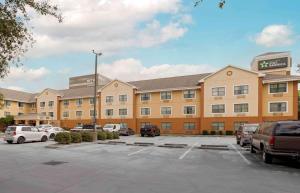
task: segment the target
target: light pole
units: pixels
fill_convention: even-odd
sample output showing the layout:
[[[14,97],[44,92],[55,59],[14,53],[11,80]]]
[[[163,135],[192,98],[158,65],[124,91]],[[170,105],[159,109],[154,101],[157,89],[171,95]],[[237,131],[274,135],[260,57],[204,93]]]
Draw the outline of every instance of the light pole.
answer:
[[[102,54],[101,52],[97,53],[93,50],[93,52],[95,55],[95,67],[94,82],[94,112],[93,119],[94,131],[96,134],[96,113],[97,95],[98,75],[97,70],[98,56],[101,56]],[[95,139],[97,140],[97,133]]]

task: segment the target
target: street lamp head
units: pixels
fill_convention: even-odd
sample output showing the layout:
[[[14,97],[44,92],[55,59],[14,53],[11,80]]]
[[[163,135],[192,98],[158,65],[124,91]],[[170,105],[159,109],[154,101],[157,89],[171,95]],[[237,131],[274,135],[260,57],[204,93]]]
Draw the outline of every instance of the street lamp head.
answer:
[[[92,50],[93,53],[100,56],[103,54],[100,52],[98,53],[94,51],[96,50]]]

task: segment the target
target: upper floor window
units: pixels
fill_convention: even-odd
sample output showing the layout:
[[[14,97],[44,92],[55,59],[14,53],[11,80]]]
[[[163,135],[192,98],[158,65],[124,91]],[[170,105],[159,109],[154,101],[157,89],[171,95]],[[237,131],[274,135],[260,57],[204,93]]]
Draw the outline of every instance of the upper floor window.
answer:
[[[63,113],[63,117],[66,117],[64,118],[69,117],[69,113],[70,112],[66,111],[64,112]]]
[[[77,106],[81,106],[83,102],[83,99],[79,98],[81,99],[76,99],[76,104]]]
[[[5,100],[4,103],[5,107],[7,107],[11,106],[11,101]]]
[[[76,117],[81,117],[82,115],[82,111],[76,111]]]
[[[40,102],[40,107],[45,107],[45,102]]]
[[[54,101],[49,101],[48,104],[49,107],[53,107],[54,105]]]
[[[161,115],[171,115],[172,113],[172,108],[170,107],[161,107]]]
[[[171,100],[172,94],[172,92],[170,91],[164,91],[160,93],[161,96],[161,100]]]
[[[214,87],[216,88],[212,88],[212,96],[225,96],[225,87]]]
[[[113,96],[106,96],[106,103],[112,103],[113,101]]]
[[[146,101],[150,100],[150,93],[142,93],[141,96],[141,101]]]
[[[48,113],[49,117],[54,117],[54,113],[52,112],[50,112]]]
[[[271,83],[273,84],[269,84],[269,92],[272,93],[276,93],[287,92],[287,83]]]
[[[272,112],[286,112],[287,110],[287,102],[271,102],[269,106],[269,111]]]
[[[119,109],[119,115],[123,116],[127,115],[127,109]]]
[[[241,104],[234,104],[234,111],[235,113],[248,112],[248,103],[245,103]]]
[[[195,90],[188,90],[184,91],[183,95],[184,93],[184,98],[187,99],[191,99],[195,98]]]
[[[105,112],[106,116],[113,116],[113,109],[106,109],[106,114]]]
[[[141,108],[141,115],[150,115],[150,108]]]
[[[119,101],[122,102],[126,102],[127,100],[127,95],[119,95]]]
[[[95,102],[94,98],[90,98],[89,101],[90,105],[94,105],[94,100]]]
[[[223,104],[218,104],[216,105],[212,105],[212,113],[225,113],[225,105]]]
[[[195,113],[195,106],[185,106],[184,109],[184,114],[187,115],[194,115]]]
[[[69,104],[69,100],[64,100],[63,103],[64,106],[68,106]]]
[[[24,103],[22,102],[18,102],[18,107],[24,107]]]
[[[248,94],[248,85],[242,85],[238,86],[234,86],[234,95],[239,95]]]

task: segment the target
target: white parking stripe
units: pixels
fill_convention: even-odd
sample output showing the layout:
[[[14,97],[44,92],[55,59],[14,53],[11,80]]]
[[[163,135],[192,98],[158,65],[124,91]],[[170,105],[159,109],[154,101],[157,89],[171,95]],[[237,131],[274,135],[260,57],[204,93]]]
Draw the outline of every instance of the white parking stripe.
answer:
[[[232,144],[231,145],[235,151],[239,154],[248,165],[252,164],[251,163],[238,149]]]
[[[139,153],[151,148],[147,147],[144,147],[146,148],[143,148],[139,150],[128,154],[128,156],[131,156]]]
[[[185,152],[179,157],[180,161],[182,159],[194,148],[198,143],[197,142],[194,144]]]

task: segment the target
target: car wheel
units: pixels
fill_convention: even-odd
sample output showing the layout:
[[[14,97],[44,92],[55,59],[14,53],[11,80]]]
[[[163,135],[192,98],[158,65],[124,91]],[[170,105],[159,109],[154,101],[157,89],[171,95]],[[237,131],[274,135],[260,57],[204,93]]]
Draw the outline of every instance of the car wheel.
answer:
[[[263,152],[263,161],[268,164],[271,164],[273,159],[272,155],[264,151]]]
[[[250,152],[252,153],[256,153],[256,152],[253,145],[251,145]]]
[[[41,139],[41,142],[46,142],[47,140],[47,136],[43,136]]]
[[[141,134],[141,137],[144,137],[144,134]]]
[[[55,134],[53,133],[52,133],[49,138],[52,139],[54,139],[55,138]]]
[[[240,143],[240,141],[237,141],[238,146]]]
[[[246,145],[242,142],[240,142],[240,146],[243,147]]]
[[[14,142],[12,141],[7,141],[8,144],[12,144]]]
[[[23,144],[25,142],[25,138],[23,137],[19,137],[17,141],[18,144]]]

